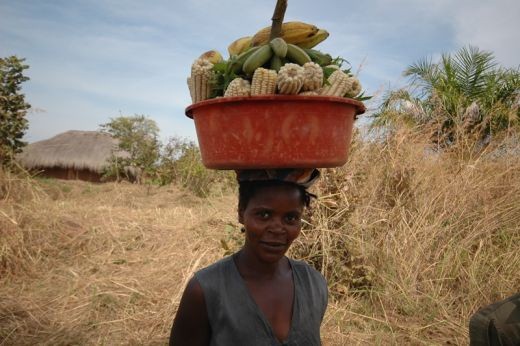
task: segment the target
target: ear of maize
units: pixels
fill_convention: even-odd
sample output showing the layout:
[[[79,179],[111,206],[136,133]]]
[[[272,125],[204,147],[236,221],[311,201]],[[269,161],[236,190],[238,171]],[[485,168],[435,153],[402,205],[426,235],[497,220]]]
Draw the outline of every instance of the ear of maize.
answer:
[[[202,101],[209,98],[211,94],[212,88],[212,80],[214,75],[213,70],[213,64],[206,59],[197,59],[192,65],[191,72],[191,76],[189,79],[188,84],[190,88],[190,93],[192,97],[192,102],[195,103]]]
[[[328,79],[329,85],[324,86],[322,90],[322,95],[343,97],[347,91],[348,86],[347,82],[350,77],[342,71],[338,69],[331,74]]]
[[[287,63],[280,68],[277,79],[277,84],[278,90],[280,94],[286,94],[293,95],[298,93],[302,87],[304,78],[303,67],[297,64],[291,63]]]
[[[261,68],[257,68],[253,75],[251,86],[251,96],[258,95],[262,95],[275,94],[276,90],[277,71]]]
[[[251,92],[251,85],[249,81],[241,78],[235,78],[228,86],[224,94],[224,97],[248,96],[250,96]]]
[[[361,91],[362,87],[359,81],[356,77],[350,77],[347,81],[347,90],[344,96],[349,97],[354,97],[358,95]]]
[[[319,96],[320,94],[320,90],[318,89],[319,90],[308,91],[304,91],[299,93],[299,95],[304,96]]]
[[[318,64],[313,62],[303,64],[303,74],[304,78],[303,83],[303,91],[311,91],[316,90],[322,87],[323,83],[323,76],[324,78],[323,69]]]

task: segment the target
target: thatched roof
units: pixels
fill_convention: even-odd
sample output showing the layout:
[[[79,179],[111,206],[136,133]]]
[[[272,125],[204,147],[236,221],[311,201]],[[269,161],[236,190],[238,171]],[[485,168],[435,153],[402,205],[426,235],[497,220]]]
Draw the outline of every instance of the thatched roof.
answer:
[[[54,167],[63,168],[86,169],[100,173],[111,155],[113,150],[117,149],[117,140],[108,134],[94,131],[82,131],[70,130],[49,139],[29,144],[18,157],[21,164],[28,169],[37,168],[47,168]]]

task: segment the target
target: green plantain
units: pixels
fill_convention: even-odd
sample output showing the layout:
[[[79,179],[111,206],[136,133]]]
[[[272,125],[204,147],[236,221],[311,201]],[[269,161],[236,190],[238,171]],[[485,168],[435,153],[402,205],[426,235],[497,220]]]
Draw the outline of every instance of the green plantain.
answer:
[[[301,48],[293,44],[287,44],[288,48],[286,57],[289,60],[300,65],[303,65],[308,62],[311,62],[311,59],[307,53]]]
[[[262,46],[247,58],[244,63],[242,68],[245,74],[249,76],[253,75],[254,71],[269,61],[273,55],[273,52],[270,45],[268,44]]]

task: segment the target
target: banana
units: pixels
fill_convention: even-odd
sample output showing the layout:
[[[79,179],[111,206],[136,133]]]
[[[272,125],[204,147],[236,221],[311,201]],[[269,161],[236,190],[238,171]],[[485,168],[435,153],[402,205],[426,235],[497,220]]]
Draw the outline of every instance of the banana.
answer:
[[[317,33],[319,29],[314,25],[301,22],[287,22],[282,24],[281,38],[283,38],[287,43],[291,43],[295,44],[304,41]],[[255,34],[252,39],[252,46],[260,46],[268,43],[270,39],[271,27],[267,27],[262,29]]]
[[[259,49],[262,47],[252,47],[239,55],[235,57],[231,58],[231,62],[230,70],[234,72],[235,74],[239,74],[243,71],[243,66],[248,57],[252,55],[254,53]]]
[[[271,59],[273,52],[269,44],[267,44],[262,46],[252,54],[246,59],[242,68],[245,74],[249,76],[253,75],[254,71],[255,70],[263,65]]]
[[[280,58],[285,58],[285,57],[287,53],[287,44],[282,38],[278,37],[270,41],[269,45],[270,45],[274,53],[274,54]]]
[[[326,54],[314,49],[304,49],[304,51],[308,54],[312,61],[316,63],[321,66],[325,66],[329,65],[332,61],[332,57],[330,54]]]
[[[311,61],[311,59],[307,53],[301,48],[293,44],[287,44],[288,48],[287,53],[287,59],[300,65],[304,65],[306,63]]]
[[[303,41],[297,43],[298,46],[302,48],[307,48],[309,49],[314,47],[326,39],[329,35],[327,31],[323,29],[319,29],[317,33]]]
[[[275,54],[273,54],[273,55],[270,62],[270,69],[278,72],[282,66],[283,64],[282,58]]]
[[[238,39],[231,43],[228,47],[228,51],[230,55],[231,56],[238,55],[246,51],[251,45],[252,37],[250,36],[246,36],[248,37],[243,37]]]

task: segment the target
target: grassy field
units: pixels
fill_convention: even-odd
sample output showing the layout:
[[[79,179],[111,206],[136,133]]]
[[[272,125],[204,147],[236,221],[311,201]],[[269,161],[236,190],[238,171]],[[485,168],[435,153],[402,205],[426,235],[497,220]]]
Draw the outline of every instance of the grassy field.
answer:
[[[323,178],[314,191],[320,196],[306,217],[305,231],[291,250],[293,257],[303,258],[323,272],[328,279],[331,298],[322,329],[322,336],[326,345],[360,344],[463,345],[468,343],[467,323],[470,315],[480,307],[518,291],[520,283],[520,159],[516,156],[498,157],[489,153],[470,158],[451,153],[440,154],[425,150],[425,143],[409,134],[402,133],[383,144],[355,143],[348,165],[341,169],[323,170]],[[236,218],[236,195],[231,192],[201,198],[177,186],[141,186],[124,183],[93,184],[81,182],[32,179],[0,171],[0,345],[115,345],[164,345],[183,289],[193,272],[239,247],[241,238]]]

